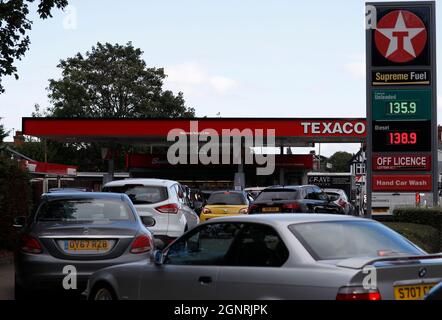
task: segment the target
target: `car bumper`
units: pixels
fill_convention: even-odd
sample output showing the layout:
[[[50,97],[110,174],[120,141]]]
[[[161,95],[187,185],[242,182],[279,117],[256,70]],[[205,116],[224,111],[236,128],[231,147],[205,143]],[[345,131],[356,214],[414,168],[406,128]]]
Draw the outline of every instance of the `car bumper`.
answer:
[[[228,214],[221,213],[219,214],[206,214],[202,213],[200,216],[200,222],[203,222],[214,218],[225,217],[234,216],[243,215],[238,213]]]
[[[137,254],[124,254],[117,258],[105,260],[67,260],[56,258],[48,254],[31,254],[21,253],[15,260],[15,270],[16,284],[22,288],[29,291],[64,290],[73,291],[80,293],[84,290],[87,282],[91,274],[101,269],[115,265],[149,259],[149,253]]]

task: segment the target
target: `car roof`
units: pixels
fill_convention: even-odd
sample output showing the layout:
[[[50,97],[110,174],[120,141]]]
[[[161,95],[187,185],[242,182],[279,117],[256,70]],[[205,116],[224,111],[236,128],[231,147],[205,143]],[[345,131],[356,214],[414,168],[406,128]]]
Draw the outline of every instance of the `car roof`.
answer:
[[[133,178],[135,179],[130,179],[116,180],[105,184],[104,187],[121,186],[123,186],[129,184],[138,184],[150,186],[160,186],[169,187],[173,185],[178,183],[177,181],[149,178],[150,179],[138,178]]]
[[[244,194],[245,193],[244,191],[232,190],[217,190],[219,191],[215,191],[211,193],[211,194],[230,193]]]
[[[123,194],[119,193],[101,192],[57,192],[55,193],[46,193],[42,195],[42,199],[46,199],[50,200],[55,199],[107,199],[122,200],[127,196]]]
[[[341,192],[345,191],[342,189],[330,188],[327,188],[323,189],[324,191],[329,192]]]
[[[292,189],[292,190],[296,189],[300,189],[305,186],[295,185],[291,185],[293,186],[273,186],[266,188],[263,190],[261,191],[268,191],[277,190]]]
[[[251,222],[260,223],[277,224],[288,225],[304,223],[317,222],[349,221],[375,221],[357,217],[345,215],[325,214],[306,214],[298,213],[296,214],[261,214],[245,215],[233,216],[217,218],[210,219],[209,222]]]

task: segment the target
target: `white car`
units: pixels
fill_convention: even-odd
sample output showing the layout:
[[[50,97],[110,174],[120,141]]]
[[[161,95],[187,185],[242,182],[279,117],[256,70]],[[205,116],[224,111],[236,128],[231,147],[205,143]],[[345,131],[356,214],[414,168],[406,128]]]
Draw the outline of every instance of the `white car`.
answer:
[[[345,215],[352,215],[354,211],[354,207],[353,206],[350,202],[344,190],[340,189],[323,189],[323,190],[333,201],[333,202],[342,207],[343,210]]]
[[[103,188],[103,192],[109,192],[124,193],[128,195],[132,201],[143,222],[149,229],[153,233],[156,238],[168,243],[194,227],[199,223],[199,216],[191,209],[189,201],[185,195],[183,186],[175,181],[155,179],[126,179],[107,183]]]

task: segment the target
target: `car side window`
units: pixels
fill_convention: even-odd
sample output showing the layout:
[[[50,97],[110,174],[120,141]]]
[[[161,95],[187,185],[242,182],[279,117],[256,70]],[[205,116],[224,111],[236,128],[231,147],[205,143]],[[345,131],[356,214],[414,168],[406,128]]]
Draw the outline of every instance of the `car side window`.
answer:
[[[276,231],[270,226],[259,224],[245,224],[236,238],[226,257],[226,264],[230,265],[239,266],[264,267],[280,267],[287,261],[289,254],[288,250]]]
[[[305,191],[305,199],[314,199],[314,193],[312,188],[306,188]]]
[[[178,265],[223,265],[225,260],[225,256],[239,231],[242,225],[237,223],[217,223],[213,224],[209,224],[199,227],[189,234],[176,242],[168,249],[165,264]]]
[[[179,196],[182,194],[183,194],[183,190],[181,188],[179,184],[174,184],[176,185],[173,185],[174,192],[176,195],[176,197],[180,203],[185,204],[184,198]]]
[[[315,195],[315,199],[320,200],[327,200],[328,198],[324,191],[318,188],[315,188],[314,191]]]

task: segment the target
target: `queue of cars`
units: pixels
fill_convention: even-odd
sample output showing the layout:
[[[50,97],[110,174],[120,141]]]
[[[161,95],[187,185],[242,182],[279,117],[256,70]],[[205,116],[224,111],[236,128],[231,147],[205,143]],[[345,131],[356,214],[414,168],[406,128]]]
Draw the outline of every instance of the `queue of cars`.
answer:
[[[337,190],[325,191],[315,186],[274,186],[262,189],[255,198],[245,191],[213,191],[205,201],[194,191],[174,181],[151,179],[126,179],[105,184],[102,193],[58,190],[44,195],[36,211],[29,217],[16,218],[15,227],[20,230],[20,240],[15,254],[16,276],[16,298],[22,298],[37,294],[36,289],[62,289],[66,266],[75,266],[78,284],[77,293],[84,292],[90,300],[139,299],[336,299],[341,300],[420,299],[442,279],[442,256],[429,255],[412,243],[380,223],[350,216],[340,201],[342,196]],[[376,268],[376,288],[366,288],[363,284],[367,265]],[[201,214],[196,214],[193,199],[200,200]]]

